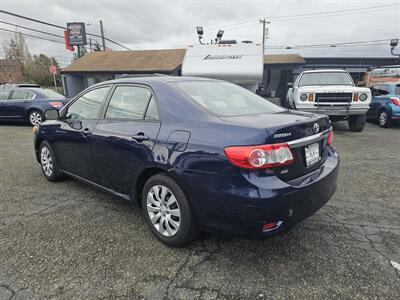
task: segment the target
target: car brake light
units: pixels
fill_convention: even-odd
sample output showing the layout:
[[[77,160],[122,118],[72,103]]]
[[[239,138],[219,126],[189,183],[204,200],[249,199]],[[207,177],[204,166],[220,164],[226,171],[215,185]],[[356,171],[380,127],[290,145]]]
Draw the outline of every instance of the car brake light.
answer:
[[[241,167],[249,169],[274,168],[279,166],[291,164],[294,160],[293,156],[289,148],[288,144],[284,143],[278,144],[273,144],[250,146],[238,146],[226,147],[224,150],[225,154],[230,162],[235,165]]]
[[[63,103],[58,101],[54,102],[49,102],[50,105],[54,107],[62,107],[63,105]]]
[[[391,97],[390,100],[394,105],[399,106],[400,106],[400,99],[396,97]]]
[[[330,145],[331,145],[333,138],[333,130],[332,128],[329,132],[327,139],[327,144]]]

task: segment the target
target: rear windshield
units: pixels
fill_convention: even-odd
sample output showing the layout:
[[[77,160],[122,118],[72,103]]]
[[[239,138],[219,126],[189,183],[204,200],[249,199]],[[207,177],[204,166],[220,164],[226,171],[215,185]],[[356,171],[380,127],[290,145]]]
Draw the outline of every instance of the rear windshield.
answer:
[[[212,113],[226,117],[232,116],[247,115],[265,113],[272,113],[284,111],[282,108],[249,91],[234,84],[226,82],[202,81],[186,81],[184,82],[177,82],[176,85],[186,93],[196,102]]]
[[[298,86],[307,86],[328,85],[354,85],[353,81],[349,74],[344,72],[318,72],[314,73],[305,73],[301,76]]]
[[[42,89],[39,91],[47,97],[50,98],[65,98],[65,96],[63,96],[63,95],[56,92],[50,89]]]

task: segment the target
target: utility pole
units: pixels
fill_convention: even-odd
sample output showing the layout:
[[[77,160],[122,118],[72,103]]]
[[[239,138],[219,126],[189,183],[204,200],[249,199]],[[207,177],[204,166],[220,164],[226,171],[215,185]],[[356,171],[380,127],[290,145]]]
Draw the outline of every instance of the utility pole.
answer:
[[[100,22],[100,28],[102,41],[103,51],[106,51],[106,47],[104,34],[103,23],[101,19]]]
[[[57,91],[56,76],[54,72],[52,72],[55,90],[56,91]],[[53,57],[51,59],[51,64],[54,66],[56,66],[54,62]]]
[[[267,19],[265,18],[261,19],[259,21],[263,26],[263,37],[262,42],[263,52],[263,56],[265,53],[265,42],[268,37],[268,31],[267,24],[270,24],[270,22],[265,20]]]
[[[92,45],[92,41],[90,37],[89,40],[90,52],[93,52]]]

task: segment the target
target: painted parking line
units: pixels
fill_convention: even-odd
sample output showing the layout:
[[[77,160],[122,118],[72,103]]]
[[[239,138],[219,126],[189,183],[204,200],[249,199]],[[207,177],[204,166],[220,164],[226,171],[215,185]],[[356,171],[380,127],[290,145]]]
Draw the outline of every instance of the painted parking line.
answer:
[[[390,261],[391,265],[396,269],[400,271],[400,263],[398,263],[394,261]]]

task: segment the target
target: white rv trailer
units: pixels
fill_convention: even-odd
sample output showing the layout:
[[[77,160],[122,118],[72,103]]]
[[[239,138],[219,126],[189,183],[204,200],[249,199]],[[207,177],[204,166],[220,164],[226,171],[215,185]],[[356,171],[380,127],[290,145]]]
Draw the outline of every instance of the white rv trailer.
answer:
[[[258,89],[263,79],[263,69],[264,65],[262,45],[250,43],[242,43],[240,44],[217,44],[195,45],[188,47],[182,65],[182,76],[190,76],[211,78],[224,80],[232,82],[254,92]]]

